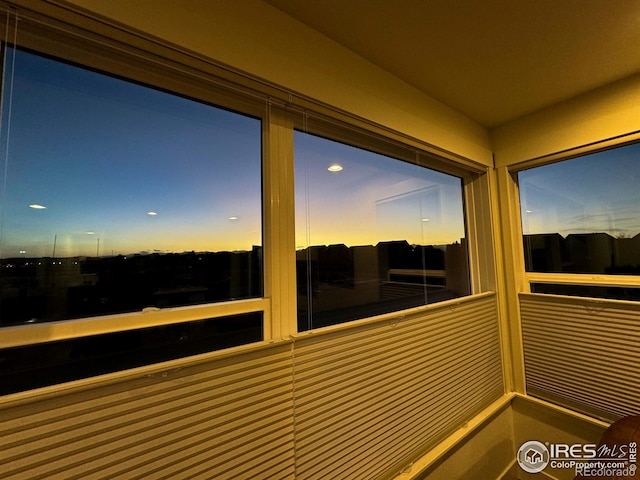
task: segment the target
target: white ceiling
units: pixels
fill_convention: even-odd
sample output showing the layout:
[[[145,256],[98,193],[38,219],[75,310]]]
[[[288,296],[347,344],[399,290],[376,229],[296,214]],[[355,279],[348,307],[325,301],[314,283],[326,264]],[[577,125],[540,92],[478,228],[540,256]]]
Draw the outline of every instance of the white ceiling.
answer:
[[[490,128],[640,72],[640,0],[265,0],[270,4],[449,106]]]

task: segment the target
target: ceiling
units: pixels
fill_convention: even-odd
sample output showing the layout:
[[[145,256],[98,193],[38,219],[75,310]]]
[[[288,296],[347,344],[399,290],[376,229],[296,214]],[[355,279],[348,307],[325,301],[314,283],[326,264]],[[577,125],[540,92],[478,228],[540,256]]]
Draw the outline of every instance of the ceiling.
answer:
[[[489,128],[495,127],[525,115],[640,72],[640,0],[269,0],[265,1],[370,61],[411,85]]]

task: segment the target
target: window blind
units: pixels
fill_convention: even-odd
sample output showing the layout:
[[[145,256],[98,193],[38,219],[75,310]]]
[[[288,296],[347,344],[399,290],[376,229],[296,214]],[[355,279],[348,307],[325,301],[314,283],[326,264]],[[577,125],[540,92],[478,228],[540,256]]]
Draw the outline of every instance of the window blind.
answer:
[[[536,294],[521,294],[520,299],[527,388],[528,393],[610,421],[627,415],[639,413],[640,397],[640,349],[637,344],[640,333],[640,308],[636,302],[604,300]]]

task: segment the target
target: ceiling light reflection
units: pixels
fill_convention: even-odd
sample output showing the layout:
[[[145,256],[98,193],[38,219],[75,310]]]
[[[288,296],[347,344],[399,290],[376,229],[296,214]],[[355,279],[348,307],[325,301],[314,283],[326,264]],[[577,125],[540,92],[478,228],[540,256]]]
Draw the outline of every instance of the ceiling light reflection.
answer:
[[[29,207],[33,209],[46,209],[46,207],[42,205],[38,204],[30,204]]]
[[[339,172],[343,170],[343,169],[342,165],[335,163],[328,167],[328,171],[333,172]]]

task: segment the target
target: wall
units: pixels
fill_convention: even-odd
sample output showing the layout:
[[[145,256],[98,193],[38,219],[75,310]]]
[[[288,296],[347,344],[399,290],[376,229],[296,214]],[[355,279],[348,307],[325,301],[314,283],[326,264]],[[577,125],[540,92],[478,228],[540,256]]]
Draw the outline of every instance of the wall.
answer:
[[[495,157],[496,167],[513,165],[529,160],[640,132],[640,75],[636,75],[512,122],[496,129],[491,134]]]

